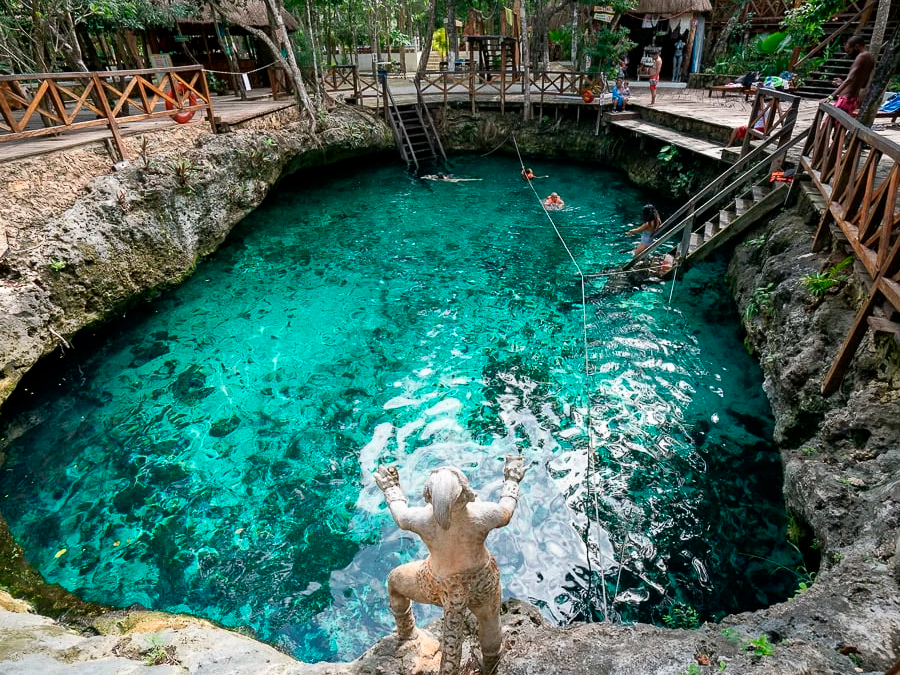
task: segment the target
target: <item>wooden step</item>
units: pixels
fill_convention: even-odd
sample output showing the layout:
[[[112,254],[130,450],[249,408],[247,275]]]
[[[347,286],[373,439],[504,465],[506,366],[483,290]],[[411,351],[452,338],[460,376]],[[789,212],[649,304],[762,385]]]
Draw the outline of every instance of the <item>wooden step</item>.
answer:
[[[693,232],[691,235],[689,244],[688,255],[694,252],[704,241],[701,232]]]
[[[719,211],[719,226],[721,230],[728,227],[731,222],[735,217],[735,214],[731,211],[730,211],[724,209]]]
[[[703,227],[703,239],[707,241],[712,238],[718,233],[720,229],[718,220],[712,220],[705,223]]]
[[[742,215],[753,205],[753,201],[751,200],[740,198],[736,198],[734,203],[735,207],[735,212],[738,217]]]
[[[753,185],[751,188],[751,192],[752,198],[754,202],[760,201],[762,199],[771,191],[771,187],[767,185]]]

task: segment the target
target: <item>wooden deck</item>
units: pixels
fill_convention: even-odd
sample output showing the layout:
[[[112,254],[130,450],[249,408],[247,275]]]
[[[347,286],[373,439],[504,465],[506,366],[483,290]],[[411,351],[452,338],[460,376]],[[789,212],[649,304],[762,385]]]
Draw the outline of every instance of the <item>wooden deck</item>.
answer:
[[[103,142],[111,137],[109,129],[103,126],[79,131],[67,131],[56,136],[25,139],[0,143],[0,162],[6,162],[97,142]],[[292,99],[273,101],[269,90],[256,90],[251,100],[241,101],[237,96],[220,96],[212,98],[215,117],[222,122],[234,126],[260,116],[295,105]],[[120,124],[119,128],[122,136],[131,136],[162,131],[178,126],[171,118],[167,117]],[[205,125],[208,129],[209,125],[204,114],[197,114],[187,125]]]

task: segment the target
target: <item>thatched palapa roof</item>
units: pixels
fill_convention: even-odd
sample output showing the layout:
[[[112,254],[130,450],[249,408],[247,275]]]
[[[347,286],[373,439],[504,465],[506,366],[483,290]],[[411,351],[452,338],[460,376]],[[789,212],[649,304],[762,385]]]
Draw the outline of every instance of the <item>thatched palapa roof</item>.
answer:
[[[257,28],[266,28],[269,24],[266,6],[263,0],[226,0],[220,3],[225,11],[225,17],[228,22],[234,24],[239,22]],[[178,18],[180,24],[213,24],[211,9],[207,3],[203,3],[202,8],[195,13]],[[297,30],[298,24],[292,15],[285,10],[282,10],[282,15],[287,31],[292,32]]]
[[[638,6],[632,13],[640,14],[677,15],[687,13],[696,13],[709,12],[713,9],[710,0],[639,0]]]

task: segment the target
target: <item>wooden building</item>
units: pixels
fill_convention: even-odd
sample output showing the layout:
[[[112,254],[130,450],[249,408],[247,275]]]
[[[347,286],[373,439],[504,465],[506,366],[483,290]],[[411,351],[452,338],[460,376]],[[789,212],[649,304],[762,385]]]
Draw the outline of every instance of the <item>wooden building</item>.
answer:
[[[711,0],[640,0],[636,9],[621,17],[620,24],[630,30],[629,38],[638,44],[628,55],[629,59],[627,75],[632,78],[637,78],[639,74],[645,77],[647,72],[641,69],[641,60],[658,52],[663,60],[661,80],[687,81],[688,74],[699,70],[705,32],[706,18],[712,10]],[[672,71],[679,67],[678,74]]]

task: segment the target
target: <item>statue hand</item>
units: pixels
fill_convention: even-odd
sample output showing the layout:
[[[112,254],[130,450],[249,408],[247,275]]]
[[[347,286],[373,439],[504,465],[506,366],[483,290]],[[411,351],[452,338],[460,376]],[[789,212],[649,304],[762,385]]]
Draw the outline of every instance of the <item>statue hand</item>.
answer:
[[[506,458],[504,470],[504,480],[512,480],[516,482],[520,482],[524,476],[526,471],[526,468],[524,464],[524,458],[520,455],[515,456],[507,456]]]
[[[379,488],[384,491],[392,487],[399,487],[399,474],[396,467],[392,465],[380,465],[375,474],[375,481]]]

